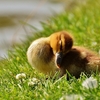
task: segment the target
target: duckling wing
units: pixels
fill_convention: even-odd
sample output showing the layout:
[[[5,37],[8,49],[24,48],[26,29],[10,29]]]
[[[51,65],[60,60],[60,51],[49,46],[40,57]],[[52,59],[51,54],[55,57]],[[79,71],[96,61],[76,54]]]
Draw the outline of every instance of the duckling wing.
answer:
[[[40,39],[35,40],[30,46],[28,49],[27,53],[27,57],[29,62],[31,65],[32,66],[39,71],[45,74],[53,72],[55,72],[56,68],[54,57],[52,50],[50,47],[50,46],[47,41],[48,40],[44,38],[40,38]]]

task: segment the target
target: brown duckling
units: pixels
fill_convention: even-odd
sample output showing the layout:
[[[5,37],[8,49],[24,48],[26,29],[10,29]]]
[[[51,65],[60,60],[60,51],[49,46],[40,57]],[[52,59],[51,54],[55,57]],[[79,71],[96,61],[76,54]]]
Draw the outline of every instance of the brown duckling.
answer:
[[[57,37],[56,38],[57,34],[54,34],[53,37],[50,38],[51,41],[50,44],[54,53],[55,57],[55,62],[57,66],[60,70],[60,76],[64,76],[62,75],[66,74],[66,70],[72,75],[76,77],[77,78],[79,78],[81,73],[84,72],[88,74],[90,74],[92,72],[100,71],[100,57],[95,53],[90,50],[89,50],[84,47],[77,46],[73,46],[73,41],[72,36],[68,35],[69,34],[65,35],[60,33],[60,35],[58,34],[59,36]],[[56,42],[53,42],[53,40],[56,40]]]
[[[75,78],[79,78],[81,73],[84,72],[88,74],[91,74],[91,72],[95,72],[100,71],[100,57],[98,56],[97,55],[97,54],[83,47],[75,46],[69,51],[69,52],[64,55],[60,64],[58,62],[58,67],[59,67],[61,74],[60,72],[60,76],[62,76],[67,73],[66,72],[67,70],[70,74],[71,75],[77,77]]]

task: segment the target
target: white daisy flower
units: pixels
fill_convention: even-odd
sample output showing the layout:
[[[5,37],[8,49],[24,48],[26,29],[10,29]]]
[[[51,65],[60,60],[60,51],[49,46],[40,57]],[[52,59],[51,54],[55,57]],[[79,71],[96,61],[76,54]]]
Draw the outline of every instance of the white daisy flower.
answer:
[[[24,73],[19,73],[21,74],[17,74],[16,77],[17,80],[21,79],[26,78],[26,74]]]
[[[98,86],[98,84],[96,79],[92,77],[89,78],[87,78],[84,82],[83,80],[82,86],[88,89],[90,89],[91,87],[91,89],[99,87]]]
[[[93,43],[92,41],[92,46],[96,46],[97,44],[98,43],[94,41]]]
[[[82,96],[77,94],[69,94],[71,95],[66,95],[61,97],[59,100],[84,100]]]
[[[36,84],[34,82],[30,81],[28,82],[28,86],[34,86]]]
[[[36,78],[31,78],[33,79],[29,79],[28,86],[33,86],[39,82],[40,81]]]
[[[100,49],[98,52],[99,56],[100,54]]]

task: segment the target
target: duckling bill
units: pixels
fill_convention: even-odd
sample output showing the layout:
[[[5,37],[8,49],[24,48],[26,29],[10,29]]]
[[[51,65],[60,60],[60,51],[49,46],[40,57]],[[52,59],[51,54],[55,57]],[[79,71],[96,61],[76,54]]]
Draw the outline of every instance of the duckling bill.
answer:
[[[57,52],[59,53],[56,53],[55,61],[56,61],[58,67],[60,67],[63,57],[63,53],[61,52]]]

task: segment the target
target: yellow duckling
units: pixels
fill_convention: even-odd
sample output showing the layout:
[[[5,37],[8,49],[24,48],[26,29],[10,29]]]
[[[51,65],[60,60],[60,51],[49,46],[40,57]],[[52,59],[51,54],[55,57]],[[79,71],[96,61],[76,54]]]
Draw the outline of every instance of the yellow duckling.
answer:
[[[60,52],[63,48],[63,52],[65,53],[68,52],[71,48],[73,44],[73,40],[71,36],[66,32],[64,31],[60,31],[62,32],[57,32],[52,34],[48,37],[43,37],[36,40],[32,42],[32,43],[29,47],[27,53],[28,62],[37,70],[40,72],[41,72],[48,75],[54,75],[55,73],[58,69],[55,62],[57,61],[55,60],[57,60],[61,61],[59,55],[61,55]]]

